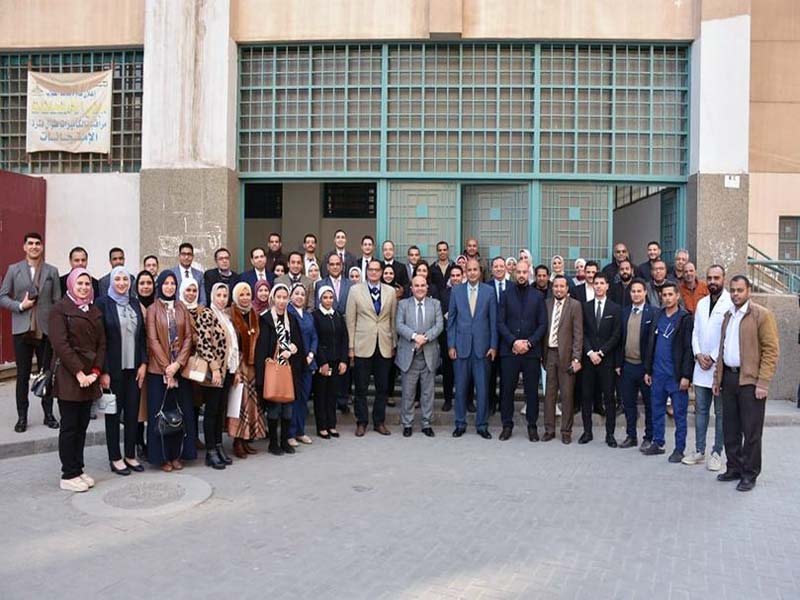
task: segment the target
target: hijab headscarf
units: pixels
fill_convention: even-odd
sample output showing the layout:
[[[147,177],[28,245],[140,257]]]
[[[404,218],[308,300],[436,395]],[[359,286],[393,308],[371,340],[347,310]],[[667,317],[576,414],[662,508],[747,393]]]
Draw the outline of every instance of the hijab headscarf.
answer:
[[[76,292],[77,282],[78,278],[85,275],[91,280],[91,276],[87,269],[81,268],[75,268],[69,273],[67,280],[67,295],[74,304],[80,309],[85,312],[89,310],[89,306],[94,302],[94,295],[93,288],[90,287],[89,295],[83,299],[78,299]]]
[[[246,308],[239,304],[239,297],[242,292],[245,288],[249,288],[249,284],[246,282],[239,282],[234,286],[232,294],[232,301],[238,310],[245,314],[249,313],[253,305],[251,300],[251,305]]]
[[[361,280],[361,270],[358,266],[354,266],[349,269],[348,274],[348,280],[352,276],[353,272],[357,272],[359,277],[359,280]]]
[[[198,308],[199,288],[198,282],[193,278],[184,278],[180,285],[179,292],[179,298],[182,304],[189,310],[194,310]],[[193,285],[196,287],[198,292],[198,295],[194,302],[189,303],[185,298],[185,294],[188,288]]]
[[[131,277],[127,270],[122,266],[117,266],[112,269],[110,276],[109,287],[107,291],[107,295],[112,298],[117,305],[126,306],[129,304],[130,296]],[[125,275],[128,281],[128,289],[125,293],[121,294],[116,291],[114,283],[115,277],[120,273]]]
[[[252,301],[252,305],[254,309],[259,315],[269,308],[270,304],[270,300],[269,296],[266,301],[262,301],[258,299],[258,292],[260,288],[267,288],[268,292],[270,291],[269,283],[265,280],[260,280],[255,283],[254,290]]]
[[[218,290],[223,288],[228,290],[227,284],[223,282],[218,282],[212,286],[210,297],[210,309],[217,318],[225,333],[226,341],[226,351],[228,372],[233,373],[238,369],[239,363],[239,349],[235,326],[225,309],[220,309],[213,300]]]
[[[175,292],[170,296],[166,296],[163,291],[163,286],[167,279],[171,278],[177,287],[177,279],[174,273],[170,271],[162,271],[159,275],[156,281],[156,294],[157,298],[165,302],[173,302],[175,299]]]
[[[529,265],[529,270],[530,282],[534,281],[535,275],[535,268],[530,250],[524,248],[519,250],[520,259],[526,259]]]
[[[144,296],[138,293],[138,288],[137,291],[137,296],[140,303],[143,307],[148,308],[154,302],[156,295],[156,284],[155,280],[150,272],[143,269],[136,277],[137,287],[140,280],[142,276],[149,277],[153,282],[153,292],[148,296]]]
[[[334,290],[331,286],[327,285],[322,285],[319,290],[317,294],[318,300],[317,310],[321,312],[321,314],[328,316],[332,316],[335,312],[335,308],[333,305],[330,310],[323,308],[321,301],[322,295],[326,292],[330,292],[333,296],[335,301],[335,294]]]

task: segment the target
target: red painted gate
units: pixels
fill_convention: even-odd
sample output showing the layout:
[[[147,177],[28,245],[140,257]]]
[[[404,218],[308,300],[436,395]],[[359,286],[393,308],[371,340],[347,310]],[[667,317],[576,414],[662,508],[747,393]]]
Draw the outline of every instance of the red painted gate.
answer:
[[[0,272],[4,278],[10,264],[23,260],[23,237],[26,232],[36,231],[45,236],[46,199],[46,182],[44,178],[27,176],[0,170]],[[13,345],[11,335],[11,316],[8,311],[0,310],[0,363],[10,362],[14,361]]]

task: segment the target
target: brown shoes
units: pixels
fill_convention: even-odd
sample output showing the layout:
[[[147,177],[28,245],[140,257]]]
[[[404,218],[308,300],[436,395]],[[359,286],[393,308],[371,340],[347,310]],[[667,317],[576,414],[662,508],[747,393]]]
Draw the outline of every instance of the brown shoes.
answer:
[[[356,430],[355,433],[356,437],[363,437],[365,434],[366,430],[366,426],[363,424],[357,424]]]
[[[233,445],[233,452],[236,457],[240,459],[247,459],[247,453],[243,446],[242,440],[239,438],[235,438]]]
[[[184,467],[182,463],[179,459],[171,460],[171,464],[174,470],[182,470]]]
[[[244,451],[248,454],[257,454],[257,450],[250,445],[249,441],[244,440],[243,439],[242,444]]]
[[[374,430],[382,435],[386,436],[391,435],[391,434],[390,430],[386,427],[384,423],[374,426]]]
[[[572,441],[572,437],[571,433],[562,433],[562,443],[567,445],[571,443]]]
[[[168,463],[163,463],[160,467],[161,470],[168,473],[174,471],[173,467],[171,463],[167,462]]]
[[[545,432],[542,437],[542,441],[545,442],[551,441],[555,438],[555,434],[551,432]]]

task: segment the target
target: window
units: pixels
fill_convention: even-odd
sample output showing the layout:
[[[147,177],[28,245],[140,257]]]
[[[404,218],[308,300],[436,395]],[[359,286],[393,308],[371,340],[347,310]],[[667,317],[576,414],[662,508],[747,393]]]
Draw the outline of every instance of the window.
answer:
[[[282,218],[282,184],[254,183],[249,183],[245,185],[244,193],[245,219],[278,219]]]
[[[0,168],[23,173],[138,172],[141,166],[143,70],[143,50],[0,54]],[[27,82],[28,68],[42,72],[88,72],[113,69],[111,154],[52,152],[26,153]]]
[[[779,218],[779,253],[778,260],[800,260],[800,216],[786,216]]]
[[[328,218],[376,218],[376,183],[330,183],[324,185],[324,206],[323,217]]]

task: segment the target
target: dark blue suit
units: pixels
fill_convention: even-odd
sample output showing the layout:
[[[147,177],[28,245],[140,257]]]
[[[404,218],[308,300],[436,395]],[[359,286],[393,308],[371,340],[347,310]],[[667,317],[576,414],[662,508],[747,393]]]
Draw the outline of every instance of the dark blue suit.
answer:
[[[103,296],[94,303],[102,313],[107,343],[103,371],[110,376],[111,381],[110,386],[117,399],[117,414],[105,414],[106,441],[110,460],[115,461],[123,458],[120,452],[120,413],[124,424],[124,457],[131,459],[136,459],[135,449],[138,427],[138,418],[140,398],[140,390],[136,379],[137,369],[148,361],[145,321],[138,299],[131,298],[129,306],[133,311],[137,320],[134,338],[133,368],[124,369],[122,363],[122,334],[116,302],[109,296]]]
[[[470,284],[466,283],[457,286],[452,290],[449,304],[447,329],[448,347],[456,350],[457,357],[454,362],[456,383],[455,424],[457,429],[466,429],[466,406],[470,380],[475,382],[477,403],[476,426],[478,431],[488,430],[488,388],[489,360],[486,355],[490,349],[497,350],[498,345],[497,320],[497,302],[493,287],[479,282],[474,314],[470,310],[468,290]]]
[[[621,366],[621,380],[620,384],[622,400],[626,418],[626,435],[633,439],[637,439],[637,426],[638,412],[636,403],[639,392],[641,393],[645,409],[645,427],[644,440],[652,441],[653,432],[652,411],[650,388],[644,383],[645,367],[644,362],[647,349],[649,331],[657,310],[645,302],[642,313],[638,339],[640,355],[640,364],[635,364],[625,361],[625,350],[628,339],[628,325],[632,312],[633,306],[626,307],[623,311],[621,334],[621,342],[619,347],[617,364]]]
[[[239,282],[245,282],[249,284],[253,293],[255,285],[258,280],[255,270],[251,269],[243,273],[239,277]],[[268,284],[272,287],[275,278],[274,274],[270,272],[266,272],[266,276]]]
[[[514,394],[521,371],[522,375],[526,399],[526,416],[529,427],[536,427],[539,411],[538,390],[541,354],[541,341],[546,332],[548,324],[544,295],[533,286],[529,285],[522,287],[510,282],[501,296],[498,319],[498,327],[500,339],[499,349],[502,382],[501,415],[503,428],[513,428],[514,404]],[[531,346],[525,354],[513,354],[513,343],[517,340],[527,340]]]
[[[344,316],[350,289],[353,284],[347,277],[342,276],[340,279],[340,284],[339,297],[334,302],[334,308]],[[317,307],[319,303],[319,289],[323,286],[329,286],[335,290],[335,288],[329,276],[327,276],[315,283],[315,289],[314,306]]]

